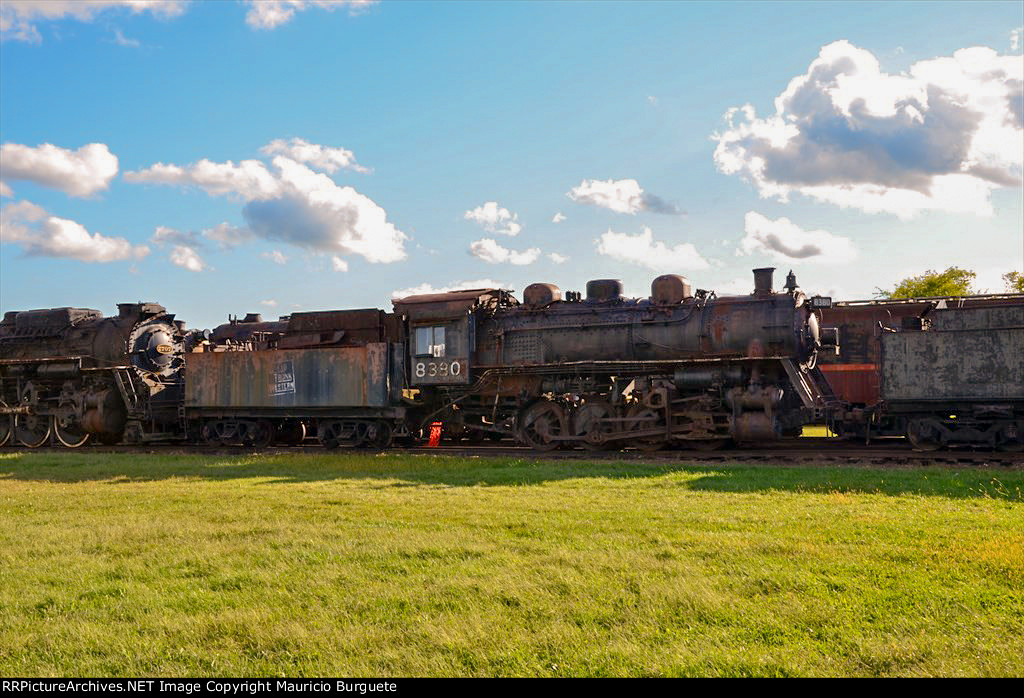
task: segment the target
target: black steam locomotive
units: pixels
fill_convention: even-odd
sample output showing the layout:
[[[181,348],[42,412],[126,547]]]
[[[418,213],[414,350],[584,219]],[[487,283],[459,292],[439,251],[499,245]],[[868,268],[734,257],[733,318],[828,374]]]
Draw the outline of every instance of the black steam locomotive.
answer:
[[[184,354],[191,349],[194,336],[162,306],[154,303],[120,303],[117,317],[103,317],[101,311],[81,308],[60,308],[6,313],[0,324],[0,446],[12,439],[31,448],[49,443],[52,434],[60,444],[71,448],[83,445],[94,436],[106,444],[181,434]]]
[[[46,444],[52,431],[61,443],[74,448],[95,435],[104,443],[176,439],[211,443],[259,445],[313,438],[329,448],[344,443],[385,447],[395,438],[414,439],[430,424],[441,423],[448,435],[469,438],[508,437],[540,450],[562,447],[656,449],[673,443],[712,448],[730,441],[763,441],[792,436],[829,407],[830,395],[815,365],[818,352],[837,343],[818,323],[817,309],[829,306],[829,299],[805,297],[791,272],[782,291],[772,290],[772,269],[757,269],[750,295],[718,297],[673,274],[655,278],[649,299],[624,299],[619,280],[589,281],[585,296],[544,283],[527,286],[521,303],[506,289],[481,289],[395,299],[393,314],[374,309],[300,313],[270,323],[251,315],[204,333],[189,333],[157,304],[123,304],[116,318],[102,318],[97,311],[68,308],[7,313],[0,328],[1,441],[12,437],[27,447]]]

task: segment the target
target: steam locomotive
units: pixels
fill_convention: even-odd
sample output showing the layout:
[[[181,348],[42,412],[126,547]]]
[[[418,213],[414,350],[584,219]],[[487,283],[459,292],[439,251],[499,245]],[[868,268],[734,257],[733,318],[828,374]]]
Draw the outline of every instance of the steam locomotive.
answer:
[[[125,303],[118,305],[118,316],[104,317],[98,309],[60,308],[6,313],[0,324],[0,446],[12,439],[30,448],[47,444],[52,434],[61,445],[74,448],[83,445],[93,437],[107,444],[180,434],[181,426],[180,414],[184,380],[184,358],[196,336],[162,306],[154,303]]]
[[[591,280],[584,295],[543,283],[527,286],[521,302],[505,289],[481,289],[395,299],[393,314],[376,309],[298,313],[269,323],[254,314],[204,333],[190,332],[161,306],[153,303],[122,304],[116,317],[104,318],[95,310],[65,308],[6,313],[0,329],[0,442],[13,438],[28,447],[46,444],[52,432],[65,447],[81,446],[94,436],[105,443],[174,439],[212,443],[258,445],[315,438],[327,448],[345,444],[386,447],[395,439],[415,439],[428,425],[441,422],[450,436],[512,438],[541,451],[561,447],[654,449],[675,443],[715,449],[728,441],[763,441],[795,436],[806,422],[821,418],[833,398],[815,362],[820,351],[837,347],[836,334],[820,327],[819,314],[831,299],[805,296],[791,271],[781,292],[773,290],[773,268],[754,270],[754,289],[749,295],[723,296],[693,287],[680,275],[655,278],[649,299],[625,299],[618,280]]]

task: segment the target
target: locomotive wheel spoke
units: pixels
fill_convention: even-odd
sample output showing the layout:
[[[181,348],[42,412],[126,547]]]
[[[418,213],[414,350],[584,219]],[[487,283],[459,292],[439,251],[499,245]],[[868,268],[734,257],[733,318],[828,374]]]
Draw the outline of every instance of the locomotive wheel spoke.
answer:
[[[6,445],[10,440],[14,431],[14,415],[0,415],[0,447]]]
[[[587,402],[576,411],[573,420],[573,434],[581,439],[580,443],[586,450],[602,450],[609,447],[609,442],[599,435],[615,432],[615,426],[611,423],[604,421],[613,416],[614,412],[612,406],[603,401],[595,400]]]
[[[16,415],[14,423],[15,436],[20,443],[29,448],[37,448],[43,446],[49,439],[52,429],[50,416],[30,415]]]
[[[547,451],[557,449],[561,442],[551,438],[564,435],[567,431],[567,421],[564,410],[555,402],[543,401],[526,408],[520,415],[517,433],[519,440],[526,445],[537,450]]]
[[[626,431],[647,431],[657,428],[664,428],[664,423],[660,411],[638,405],[631,408],[627,414]],[[659,450],[666,445],[666,437],[662,434],[637,437],[631,437],[624,444],[638,450],[650,452]]]
[[[91,434],[85,431],[79,423],[75,420],[71,420],[69,424],[65,426],[61,424],[61,419],[55,416],[53,425],[55,437],[62,445],[68,448],[78,448],[87,444],[91,438]]]

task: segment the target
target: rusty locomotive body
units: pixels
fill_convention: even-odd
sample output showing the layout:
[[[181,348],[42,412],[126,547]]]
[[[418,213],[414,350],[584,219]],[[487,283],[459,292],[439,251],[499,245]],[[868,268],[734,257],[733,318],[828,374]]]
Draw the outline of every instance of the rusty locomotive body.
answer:
[[[83,445],[93,436],[106,443],[115,443],[127,438],[140,441],[144,435],[180,433],[184,357],[196,335],[185,331],[183,324],[157,303],[122,303],[116,316],[104,317],[98,309],[60,308],[6,313],[0,325],[0,444],[13,439],[26,446],[38,446],[48,442],[52,434],[60,443],[70,447]]]
[[[399,299],[394,308],[408,322],[409,386],[419,391],[430,419],[436,418],[467,434],[513,434],[520,442],[541,450],[560,446],[657,448],[676,441],[715,448],[728,440],[763,441],[799,433],[802,424],[827,403],[813,364],[823,341],[816,313],[790,274],[784,292],[773,292],[770,269],[757,270],[751,295],[723,297],[699,289],[694,293],[685,278],[668,274],[655,280],[650,299],[625,299],[618,280],[589,281],[586,296],[566,294],[548,283],[528,286],[521,304],[504,291],[484,290]]]

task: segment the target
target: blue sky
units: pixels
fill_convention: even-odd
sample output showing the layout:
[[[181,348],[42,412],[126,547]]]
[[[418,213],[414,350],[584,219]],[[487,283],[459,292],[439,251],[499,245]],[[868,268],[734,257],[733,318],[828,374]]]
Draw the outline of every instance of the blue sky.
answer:
[[[651,278],[673,270],[698,287],[745,293],[753,266],[793,268],[806,291],[861,298],[910,274],[956,264],[975,269],[982,288],[1001,291],[1000,274],[1023,266],[1020,98],[1022,5],[1018,2],[808,3],[555,3],[383,2],[361,7],[323,7],[325,3],[157,2],[147,8],[58,3],[45,12],[28,3],[6,0],[0,18],[0,126],[3,227],[0,249],[0,310],[79,304],[112,313],[117,301],[158,300],[194,326],[213,326],[230,313],[389,306],[392,292],[486,280],[519,290],[536,280],[579,291],[589,278],[619,277],[633,294],[646,294]]]

